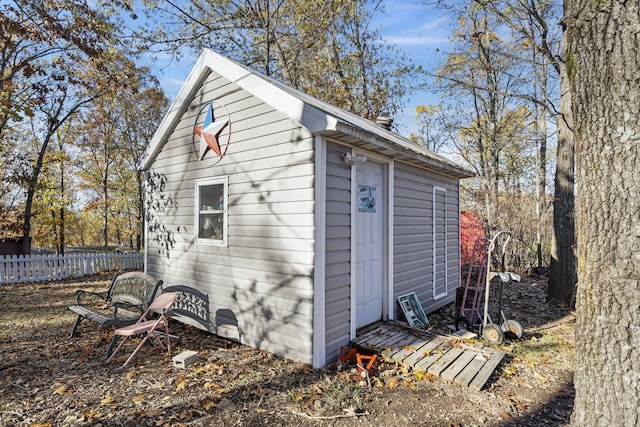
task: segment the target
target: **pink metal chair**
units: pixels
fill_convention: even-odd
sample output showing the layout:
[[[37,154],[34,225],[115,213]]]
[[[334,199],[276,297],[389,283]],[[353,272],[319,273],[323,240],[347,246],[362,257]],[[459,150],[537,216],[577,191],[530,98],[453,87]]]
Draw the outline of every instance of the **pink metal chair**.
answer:
[[[122,367],[126,367],[129,363],[136,355],[144,344],[151,338],[154,345],[158,344],[162,350],[165,348],[159,336],[164,335],[166,342],[167,351],[171,356],[171,348],[170,337],[168,327],[168,320],[167,313],[175,301],[177,295],[174,291],[162,294],[155,298],[148,308],[141,316],[137,323],[119,328],[114,331],[116,336],[121,336],[125,337],[109,357],[105,363],[109,363],[130,337],[147,333],[141,342],[140,342],[126,361]],[[160,313],[158,317],[147,319],[155,313]]]

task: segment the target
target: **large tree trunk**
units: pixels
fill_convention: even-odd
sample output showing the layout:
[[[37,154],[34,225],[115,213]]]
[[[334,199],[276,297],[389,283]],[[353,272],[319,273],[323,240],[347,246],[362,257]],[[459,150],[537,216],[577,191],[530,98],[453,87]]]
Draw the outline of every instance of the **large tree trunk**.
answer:
[[[577,163],[578,196],[576,200],[576,215],[578,248],[577,253],[580,280],[577,293],[576,355],[577,361],[575,378],[576,394],[572,423],[577,426],[640,426],[640,199],[638,195],[640,187],[640,52],[637,48],[640,31],[640,5],[637,1],[591,0],[565,0],[568,50],[567,62],[572,92]]]

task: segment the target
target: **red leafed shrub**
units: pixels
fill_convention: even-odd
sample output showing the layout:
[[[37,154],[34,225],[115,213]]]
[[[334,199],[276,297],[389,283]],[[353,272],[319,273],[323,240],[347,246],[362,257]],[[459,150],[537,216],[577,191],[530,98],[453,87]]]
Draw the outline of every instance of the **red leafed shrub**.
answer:
[[[485,237],[485,227],[483,219],[479,216],[471,212],[461,211],[460,217],[461,223],[461,265],[465,265],[470,262],[473,253],[474,245],[477,239]]]

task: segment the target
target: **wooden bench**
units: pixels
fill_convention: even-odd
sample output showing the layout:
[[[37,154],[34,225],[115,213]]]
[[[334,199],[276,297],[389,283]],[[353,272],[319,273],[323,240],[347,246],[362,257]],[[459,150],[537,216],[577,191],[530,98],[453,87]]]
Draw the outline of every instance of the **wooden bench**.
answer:
[[[82,320],[88,319],[104,327],[113,326],[117,328],[135,323],[153,301],[158,290],[163,282],[143,272],[128,272],[115,276],[106,292],[90,292],[82,290],[76,290],[77,303],[66,307],[78,315],[70,333],[70,337],[77,337],[77,329]],[[115,334],[108,348],[106,357],[109,357],[118,338]]]

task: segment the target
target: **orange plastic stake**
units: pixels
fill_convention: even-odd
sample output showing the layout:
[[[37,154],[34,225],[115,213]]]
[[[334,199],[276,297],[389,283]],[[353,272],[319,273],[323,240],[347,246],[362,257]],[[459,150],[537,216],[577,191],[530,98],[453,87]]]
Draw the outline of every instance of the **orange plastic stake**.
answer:
[[[353,362],[354,358],[357,354],[355,349],[341,346],[338,358],[337,367],[337,371],[341,371],[344,366],[351,362]]]
[[[369,376],[374,373],[376,368],[375,363],[377,358],[376,354],[369,356],[356,353],[358,372],[360,373],[361,377],[365,378]]]

